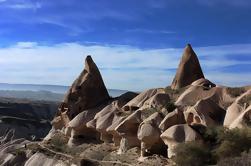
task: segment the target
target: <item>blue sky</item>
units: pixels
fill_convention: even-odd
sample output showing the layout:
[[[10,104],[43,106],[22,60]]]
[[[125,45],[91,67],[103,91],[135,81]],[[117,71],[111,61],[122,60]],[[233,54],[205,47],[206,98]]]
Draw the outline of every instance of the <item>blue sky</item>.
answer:
[[[218,84],[237,86],[251,84],[251,21],[251,2],[247,0],[140,0],[129,0],[123,1],[115,0],[32,0],[0,0],[0,82],[19,83],[53,84],[70,85],[82,69],[85,55],[91,54],[99,67],[108,88],[139,90],[154,87],[162,87],[170,84],[173,77],[184,47],[187,43],[191,43],[201,62],[205,76]]]

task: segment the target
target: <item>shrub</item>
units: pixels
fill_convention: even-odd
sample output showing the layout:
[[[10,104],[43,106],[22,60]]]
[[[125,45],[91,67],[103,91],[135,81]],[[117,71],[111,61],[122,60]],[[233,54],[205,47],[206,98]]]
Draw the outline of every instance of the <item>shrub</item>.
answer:
[[[211,155],[209,150],[207,147],[200,143],[192,142],[188,142],[186,143],[182,143],[178,145],[175,149],[176,157],[175,155],[174,160],[178,166],[198,166],[205,165],[209,163],[210,163]]]
[[[219,145],[216,149],[215,151],[218,158],[219,159],[228,158],[226,157],[240,156],[242,152],[248,152],[251,147],[251,128],[247,128],[241,129],[235,128],[237,129],[228,130],[230,129],[225,129],[224,132],[219,133],[218,138]]]
[[[218,163],[218,166],[250,166],[251,164],[251,152],[247,153],[244,152],[240,157],[226,158],[222,160],[221,159]]]
[[[165,105],[166,110],[167,108],[168,113],[172,112],[173,111],[177,108],[175,104],[171,101],[169,102]]]
[[[213,148],[213,147],[218,145],[219,143],[219,135],[224,132],[225,128],[219,126],[215,127],[216,126],[209,126],[211,127],[207,127],[205,131],[202,136],[203,136],[203,140],[211,147]]]
[[[191,142],[187,143],[183,143],[177,146],[175,150],[176,154],[175,161],[178,165],[197,165],[214,164],[219,163],[219,165],[230,165],[251,165],[249,163],[251,156],[251,152],[247,154],[251,148],[251,128],[249,127],[241,129],[236,128],[231,130],[226,128],[220,127],[208,127],[202,134],[203,139],[206,146],[201,145],[201,143]]]
[[[148,109],[143,109],[145,110],[141,111],[141,114],[143,118],[144,119],[145,119],[152,115],[153,113],[157,112],[161,113],[160,110],[159,110],[155,108],[146,108]]]
[[[67,139],[63,136],[60,134],[55,134],[51,140],[50,143],[53,149],[57,150],[55,151],[65,152],[67,149],[68,148],[66,144],[67,144]]]

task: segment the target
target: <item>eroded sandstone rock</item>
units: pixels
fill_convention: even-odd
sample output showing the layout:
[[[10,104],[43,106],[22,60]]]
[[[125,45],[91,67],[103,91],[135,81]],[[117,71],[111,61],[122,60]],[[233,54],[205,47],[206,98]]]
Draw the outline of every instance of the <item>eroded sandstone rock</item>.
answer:
[[[207,126],[223,125],[223,122],[225,117],[226,111],[223,109],[216,103],[209,98],[205,99],[203,99],[198,101],[194,106],[190,107],[184,112],[186,119],[187,124],[194,124],[192,123],[201,124]]]
[[[96,65],[93,61],[91,57],[92,56],[87,56],[85,62],[85,67],[84,69],[77,79],[75,80],[65,96],[65,97],[60,107],[60,112],[66,112],[70,120],[74,118],[77,115],[84,110],[92,108],[97,106],[110,99],[109,95],[104,83],[101,75]]]
[[[163,132],[170,127],[175,125],[182,124],[186,123],[185,118],[183,112],[183,110],[182,110],[178,108],[176,109],[172,112],[168,113],[165,117],[161,122],[159,125],[160,130]]]
[[[192,141],[201,140],[201,136],[192,128],[189,125],[185,124],[181,124],[179,125],[175,125],[169,128],[163,133],[161,134],[161,138],[168,147],[168,157],[170,158],[174,156],[175,155],[174,150],[175,148],[179,143]]]
[[[156,94],[159,93],[164,93],[164,89],[160,88],[158,89],[150,89],[143,92],[138,95],[126,104],[123,108],[125,111],[133,111],[138,109],[143,106],[145,102]]]
[[[204,74],[203,73],[198,59],[190,44],[188,44],[185,48],[183,53],[182,58],[179,65],[175,76],[171,86],[172,89],[179,89],[186,86],[190,85],[193,82],[201,78],[204,78]]]
[[[139,147],[140,146],[140,142],[138,138],[137,137],[137,133],[139,124],[142,122],[141,114],[141,110],[138,110],[136,111],[130,115],[118,125],[115,129],[118,134],[122,137],[120,144],[119,152],[117,153],[123,153],[129,149],[129,148],[137,146]]]
[[[224,121],[224,126],[228,127],[242,114],[243,114],[248,107],[250,104],[251,106],[251,90],[249,90],[243,94],[236,99],[228,108],[226,112],[226,115]],[[237,122],[236,120],[235,125],[232,125],[232,129],[235,126],[237,126]],[[238,121],[242,118],[240,116],[240,119]]]
[[[156,112],[154,113],[143,121],[140,125],[138,131],[138,135],[137,133],[138,138],[141,142],[141,155],[142,157],[146,156],[146,153],[154,154],[155,153],[159,154],[164,150],[161,150],[165,148],[163,141],[160,138],[161,131],[160,131],[159,127],[158,127],[162,120],[163,120],[164,116],[162,113]]]

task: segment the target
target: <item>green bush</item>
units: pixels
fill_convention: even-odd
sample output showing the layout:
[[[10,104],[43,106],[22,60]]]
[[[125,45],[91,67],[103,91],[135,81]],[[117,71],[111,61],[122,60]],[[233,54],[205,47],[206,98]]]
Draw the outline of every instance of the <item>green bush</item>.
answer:
[[[205,165],[210,163],[211,157],[210,151],[207,147],[200,143],[193,142],[190,142],[186,143],[182,143],[178,145],[175,149],[176,156],[174,158],[175,163],[179,166],[200,166]]]

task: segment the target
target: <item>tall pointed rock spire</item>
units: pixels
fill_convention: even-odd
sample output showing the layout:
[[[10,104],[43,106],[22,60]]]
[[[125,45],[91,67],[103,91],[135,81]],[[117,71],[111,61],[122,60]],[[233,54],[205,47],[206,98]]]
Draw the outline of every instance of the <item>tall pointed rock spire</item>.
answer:
[[[197,56],[193,50],[190,44],[188,44],[185,48],[183,53],[182,58],[179,65],[175,76],[171,86],[172,89],[178,89],[186,86],[191,84],[192,82],[204,77],[199,61]]]
[[[61,112],[67,111],[67,114],[69,118],[70,119],[74,118],[76,115],[84,110],[94,107],[109,99],[110,98],[107,90],[104,83],[101,75],[98,68],[92,59],[91,56],[88,55],[85,60],[85,67],[84,69],[76,80],[75,80],[65,96],[63,102],[59,108]]]

